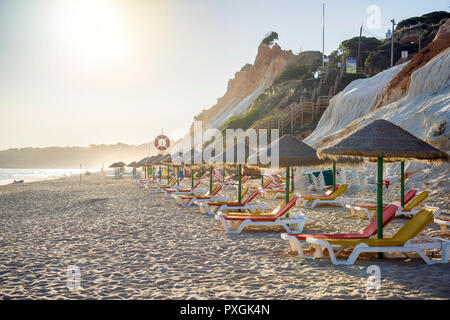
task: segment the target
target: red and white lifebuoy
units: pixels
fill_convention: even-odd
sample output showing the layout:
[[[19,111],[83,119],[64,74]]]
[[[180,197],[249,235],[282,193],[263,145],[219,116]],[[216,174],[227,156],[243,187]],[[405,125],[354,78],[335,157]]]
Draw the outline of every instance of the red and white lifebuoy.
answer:
[[[157,136],[154,142],[154,145],[158,150],[163,151],[170,147],[170,140],[167,136],[163,135],[158,135],[160,136]]]

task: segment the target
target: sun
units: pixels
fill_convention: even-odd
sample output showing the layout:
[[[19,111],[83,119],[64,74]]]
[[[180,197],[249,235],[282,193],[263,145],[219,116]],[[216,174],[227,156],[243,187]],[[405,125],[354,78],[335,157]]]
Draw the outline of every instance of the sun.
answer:
[[[89,66],[98,66],[122,63],[128,59],[130,54],[130,43],[126,24],[119,10],[111,0],[70,0],[66,1],[56,1],[52,16],[53,29],[56,34],[56,38],[66,57]]]

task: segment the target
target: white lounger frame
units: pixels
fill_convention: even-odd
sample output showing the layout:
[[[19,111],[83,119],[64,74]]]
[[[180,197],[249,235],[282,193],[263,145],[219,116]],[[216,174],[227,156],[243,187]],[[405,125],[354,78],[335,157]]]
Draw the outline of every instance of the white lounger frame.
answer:
[[[434,221],[437,225],[438,223],[443,233],[444,231],[444,233],[448,232],[447,230],[447,226],[450,226],[450,221],[438,219],[439,218],[435,218]]]
[[[264,189],[260,189],[262,194],[265,199],[272,200],[276,199],[280,196],[284,197],[285,195],[285,190],[273,190],[275,192],[267,192],[269,191]],[[270,191],[272,191],[272,190],[268,190]]]
[[[227,233],[241,233],[244,228],[248,226],[282,226],[287,232],[292,233],[301,233],[303,229],[304,224],[306,223],[307,219],[305,215],[301,214],[301,215],[294,216],[289,218],[279,218],[274,221],[253,221],[250,219],[244,220],[227,220],[221,215],[216,215],[215,218],[216,220],[221,221]],[[236,223],[241,222],[238,228],[233,228],[233,222],[235,221]],[[292,228],[288,225],[295,225],[297,228]]]
[[[192,196],[204,194],[206,191],[207,190],[200,189],[199,190],[187,191],[182,191],[168,192],[165,190],[163,190],[165,194],[165,199],[172,199],[176,197],[174,196],[181,195],[192,195]]]
[[[323,249],[328,249],[329,256],[333,264],[338,265],[353,265],[360,253],[367,252],[416,252],[427,264],[448,263],[450,256],[450,241],[446,241],[442,239],[435,239],[435,242],[412,243],[410,239],[404,246],[368,246],[367,244],[363,243],[356,245],[347,260],[338,260],[334,252],[333,248],[339,247],[339,252],[345,248],[338,246],[332,246],[327,240],[307,237],[306,241],[312,245],[316,249],[314,255],[310,256],[303,254],[303,258],[323,258]],[[430,250],[432,249],[442,249],[442,254],[441,259],[433,260],[428,257],[423,250]]]
[[[181,206],[185,208],[187,207],[191,207],[193,205],[199,205],[197,204],[203,202],[222,201],[227,201],[228,199],[228,197],[224,196],[214,196],[210,198],[206,199],[198,199],[194,197],[190,199],[189,200],[186,204],[184,201],[185,200],[178,196],[176,196],[175,199],[177,203]]]
[[[224,204],[221,206],[211,206],[207,203],[203,202],[199,202],[198,205],[200,208],[201,213],[206,213],[210,215],[212,215],[221,214],[223,210],[243,210],[254,213],[255,212],[259,211],[263,212],[268,204],[256,202],[254,202],[239,206],[231,206]],[[212,208],[214,209],[215,207],[215,210],[211,210]]]
[[[315,199],[309,206],[308,202],[313,201],[311,200],[301,198],[301,195],[299,195],[299,201],[301,201],[304,208],[315,208],[317,205],[322,204],[336,204],[342,207],[344,207],[347,205],[351,205],[353,201],[353,198],[349,198],[339,197],[333,200],[327,200]]]
[[[150,188],[146,187],[146,188],[150,194],[153,194],[161,192],[165,191],[163,190],[166,189],[174,189],[181,188],[181,186],[178,186],[174,185],[174,186],[163,188],[165,187],[159,187],[161,186]]]

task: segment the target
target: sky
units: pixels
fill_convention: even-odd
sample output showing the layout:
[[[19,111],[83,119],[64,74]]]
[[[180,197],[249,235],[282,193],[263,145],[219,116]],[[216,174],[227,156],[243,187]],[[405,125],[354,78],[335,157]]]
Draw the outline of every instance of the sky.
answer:
[[[278,45],[297,54],[301,50],[322,50],[322,3],[325,2],[325,54],[335,50],[341,41],[358,35],[360,26],[364,24],[363,35],[383,38],[393,17],[396,21],[434,11],[449,9],[449,0],[418,1],[334,0],[316,1],[288,0],[33,0],[0,0],[0,150],[15,147],[80,146],[118,143],[139,144],[151,141],[163,130],[171,139],[181,138],[190,126],[195,115],[215,104],[218,98],[224,95],[228,81],[245,63],[253,63],[259,43],[270,30],[279,33]],[[374,4],[379,11],[370,10]]]

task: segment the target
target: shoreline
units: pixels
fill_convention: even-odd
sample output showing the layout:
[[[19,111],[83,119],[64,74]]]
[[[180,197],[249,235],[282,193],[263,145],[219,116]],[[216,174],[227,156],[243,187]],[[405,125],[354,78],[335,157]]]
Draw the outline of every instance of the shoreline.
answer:
[[[364,258],[358,260],[354,266],[334,266],[327,260],[304,260],[290,254],[288,243],[280,238],[280,230],[248,231],[238,235],[228,235],[213,217],[200,214],[197,208],[187,209],[176,206],[172,200],[164,200],[161,194],[150,195],[132,183],[131,179],[108,179],[97,174],[84,177],[81,185],[75,177],[34,182],[21,189],[13,186],[0,186],[0,274],[2,281],[0,288],[0,299],[450,299],[450,290],[444,284],[450,282],[447,264],[428,266],[419,259],[386,259],[382,261]],[[342,208],[325,208],[305,211],[309,220],[305,226],[304,233],[358,231],[368,223],[366,219],[350,218],[348,211]],[[381,289],[376,292],[366,290],[367,267],[375,264],[381,267]],[[67,284],[68,276],[67,267],[74,264],[80,268],[80,289],[68,289]],[[387,234],[398,228],[407,219],[396,219],[385,229]],[[271,209],[280,201],[271,201]],[[227,193],[234,198],[235,190]],[[430,230],[438,230],[433,224]],[[300,206],[294,210],[304,211]]]

